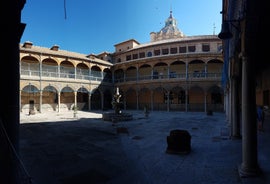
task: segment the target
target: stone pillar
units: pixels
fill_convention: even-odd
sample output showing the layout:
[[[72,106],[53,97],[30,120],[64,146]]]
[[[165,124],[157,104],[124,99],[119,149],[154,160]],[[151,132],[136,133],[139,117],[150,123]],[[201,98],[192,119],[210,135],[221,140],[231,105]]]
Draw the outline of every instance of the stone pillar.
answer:
[[[88,111],[91,111],[91,92],[89,92],[88,95]]]
[[[151,90],[151,111],[155,110],[154,109],[154,105],[153,102],[154,104],[153,94],[153,90]]]
[[[233,130],[232,119],[232,112],[233,108],[231,104],[233,104],[232,93],[232,87],[233,89],[232,84],[231,78],[228,83],[228,87],[229,86],[227,90],[228,90],[228,105],[229,103],[228,108],[228,125],[230,128],[230,137],[232,137],[232,130],[233,132],[232,128]]]
[[[101,93],[101,110],[105,109],[104,108],[104,93],[103,92],[99,92]]]
[[[17,184],[21,183],[18,177],[18,170],[20,163],[16,157],[16,155],[19,155],[19,135],[20,113],[20,101],[19,97],[20,85],[20,73],[19,64],[20,60],[19,53],[19,46],[20,40],[24,30],[25,24],[20,23],[21,11],[26,1],[9,0],[11,1],[1,1],[0,10],[2,19],[1,24],[4,29],[1,30],[1,40],[6,40],[5,44],[1,48],[1,60],[4,61],[0,63],[0,82],[3,88],[0,91],[1,102],[0,113],[0,184]]]
[[[188,80],[189,79],[188,70],[188,62],[186,62],[186,79]]]
[[[127,105],[126,98],[127,92],[124,92],[123,95],[123,100],[124,110],[126,110],[126,103]]]
[[[75,90],[74,95],[74,108],[77,108],[77,92]]]
[[[239,106],[238,104],[239,102],[238,97],[239,99],[237,83],[238,78],[236,76],[232,76],[231,81],[231,98],[232,96],[231,105],[232,111],[231,109],[232,117],[231,115],[232,119],[231,118],[232,122],[231,124],[232,128],[232,139],[237,139],[241,138],[240,131],[240,122],[238,121],[239,117],[238,119],[239,114],[238,110]]]
[[[139,79],[139,69],[137,65],[136,67],[136,79],[137,83]]]
[[[209,110],[211,109],[207,109],[207,92],[205,92],[204,97],[204,107],[205,111],[204,109],[205,113]]]
[[[136,106],[137,110],[139,110],[139,95],[137,89],[136,92],[136,104],[137,108]]]
[[[167,110],[169,113],[170,109],[170,91],[168,89],[167,94]]]
[[[58,92],[58,112],[60,112],[61,98],[61,92]]]
[[[188,112],[188,90],[186,88],[185,93],[185,111]]]
[[[257,128],[256,111],[256,107],[255,84],[255,79],[254,74],[252,70],[252,64],[250,60],[246,56],[242,57],[242,130],[243,133],[242,138],[242,162],[239,168],[239,173],[241,177],[245,177],[254,176],[258,175],[260,170],[258,166],[257,143]]]
[[[43,93],[41,89],[40,91],[40,92],[39,96],[40,94],[39,98],[40,96],[39,105],[39,112],[42,113],[42,99]]]

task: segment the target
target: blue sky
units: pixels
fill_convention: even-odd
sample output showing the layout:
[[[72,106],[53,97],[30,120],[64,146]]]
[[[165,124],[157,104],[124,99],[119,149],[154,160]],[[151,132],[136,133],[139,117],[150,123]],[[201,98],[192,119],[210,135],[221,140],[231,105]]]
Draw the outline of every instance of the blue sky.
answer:
[[[54,45],[58,45],[60,49],[85,54],[98,54],[104,51],[111,52],[115,51],[114,45],[129,39],[134,39],[141,43],[146,43],[150,42],[150,32],[158,32],[165,25],[165,21],[169,16],[171,9],[174,17],[178,22],[178,28],[187,36],[219,34],[221,25],[221,18],[222,0],[129,0],[27,0],[22,12],[21,22],[26,23],[26,26],[20,42],[31,41],[34,45],[49,48]]]

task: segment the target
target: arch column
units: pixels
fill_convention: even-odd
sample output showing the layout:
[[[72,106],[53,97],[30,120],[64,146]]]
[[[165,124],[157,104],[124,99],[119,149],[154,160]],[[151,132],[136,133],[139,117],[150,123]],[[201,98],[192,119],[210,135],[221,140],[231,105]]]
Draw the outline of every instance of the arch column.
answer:
[[[60,112],[61,98],[61,92],[58,92],[58,112]]]
[[[189,78],[188,71],[188,62],[186,62],[186,69],[185,67],[186,73],[186,80],[190,79]]]
[[[40,92],[39,96],[40,100],[39,98],[39,112],[42,113],[42,100],[43,92],[41,89],[40,91],[39,94]]]
[[[136,70],[136,80],[138,83],[139,77],[139,69],[137,65]]]
[[[170,91],[168,89],[167,94],[167,110],[169,113],[170,109]]]
[[[204,111],[206,114],[207,110],[207,92],[205,92],[204,95]]]
[[[167,68],[167,77],[169,80],[170,76],[170,65],[168,65]]]
[[[123,101],[124,106],[124,110],[126,110],[126,93],[128,92],[124,92]]]
[[[188,90],[186,88],[185,93],[185,111],[188,112]]]
[[[88,95],[88,111],[91,111],[91,92],[89,92]]]
[[[139,97],[138,90],[136,90],[136,109],[139,110]]]
[[[252,66],[251,61],[246,56],[242,56],[242,130],[243,133],[242,138],[242,162],[239,168],[239,173],[241,177],[255,176],[259,174],[258,160],[257,149],[257,130],[256,107],[255,84],[255,78],[252,70]]]
[[[20,112],[22,112],[22,108],[21,99],[21,95],[22,91],[20,89],[19,92],[19,106]]]
[[[231,109],[232,117],[232,124],[231,122],[232,128],[232,135],[231,135],[233,139],[237,139],[241,138],[240,132],[240,128],[239,115],[239,102],[238,87],[238,81],[237,83],[238,77],[234,76],[232,76],[231,81],[231,98],[232,98],[231,102],[231,106],[232,110]]]
[[[74,94],[74,108],[77,108],[77,91],[75,91]]]
[[[153,102],[154,104],[153,97],[153,90],[151,90],[150,94],[151,92],[151,111],[155,110],[154,109],[154,105]]]
[[[101,110],[104,109],[104,93],[103,92],[99,92],[101,93]]]

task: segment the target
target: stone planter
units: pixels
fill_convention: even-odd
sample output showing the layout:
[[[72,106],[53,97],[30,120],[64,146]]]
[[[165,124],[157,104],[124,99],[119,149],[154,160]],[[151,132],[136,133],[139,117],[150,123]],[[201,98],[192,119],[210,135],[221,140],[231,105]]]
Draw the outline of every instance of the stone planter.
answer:
[[[168,136],[167,137],[167,148],[166,152],[168,153],[175,154],[188,154],[191,150],[191,136],[188,131],[184,130],[181,130],[178,129],[170,131],[170,135]]]
[[[212,110],[208,110],[207,113],[207,115],[212,116],[213,115],[213,111]]]

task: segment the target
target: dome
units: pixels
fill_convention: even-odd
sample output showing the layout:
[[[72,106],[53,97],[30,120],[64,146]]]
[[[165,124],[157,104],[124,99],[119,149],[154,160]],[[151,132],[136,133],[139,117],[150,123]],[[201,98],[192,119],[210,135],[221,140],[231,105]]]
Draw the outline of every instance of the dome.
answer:
[[[176,38],[180,38],[184,37],[184,34],[178,29],[177,24],[177,20],[173,17],[172,12],[171,10],[170,12],[170,16],[166,19],[165,24],[165,25],[159,32],[152,34],[151,39],[152,41],[156,41],[166,39]]]

